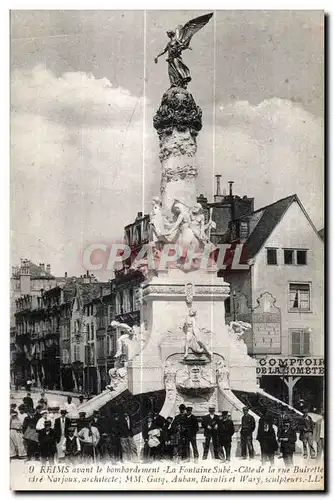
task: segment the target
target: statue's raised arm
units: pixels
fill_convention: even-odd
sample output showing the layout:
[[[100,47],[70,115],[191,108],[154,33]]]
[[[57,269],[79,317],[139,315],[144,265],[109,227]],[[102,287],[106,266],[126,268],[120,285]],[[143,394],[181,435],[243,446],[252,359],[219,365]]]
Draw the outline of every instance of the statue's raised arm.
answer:
[[[168,56],[167,60],[168,64],[168,71],[170,82],[172,87],[181,87],[186,88],[191,79],[189,68],[184,63],[182,59],[182,50],[190,49],[189,45],[193,35],[206,25],[213,15],[213,13],[203,15],[189,21],[184,25],[179,25],[174,32],[171,30],[167,31],[167,35],[170,39],[165,49],[155,59],[155,63],[157,63],[159,57],[168,52]]]

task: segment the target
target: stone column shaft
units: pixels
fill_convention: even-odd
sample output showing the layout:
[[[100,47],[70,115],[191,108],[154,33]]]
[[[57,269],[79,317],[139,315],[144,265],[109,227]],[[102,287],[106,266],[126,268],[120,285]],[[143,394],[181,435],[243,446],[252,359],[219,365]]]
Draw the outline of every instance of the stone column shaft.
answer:
[[[169,212],[175,199],[190,207],[196,203],[196,180],[198,173],[196,162],[196,154],[197,148],[196,137],[202,126],[202,110],[197,106],[193,97],[186,89],[178,87],[172,87],[163,95],[161,104],[154,118],[153,123],[158,133],[160,142],[160,151],[159,155],[162,167],[160,190],[164,211]]]

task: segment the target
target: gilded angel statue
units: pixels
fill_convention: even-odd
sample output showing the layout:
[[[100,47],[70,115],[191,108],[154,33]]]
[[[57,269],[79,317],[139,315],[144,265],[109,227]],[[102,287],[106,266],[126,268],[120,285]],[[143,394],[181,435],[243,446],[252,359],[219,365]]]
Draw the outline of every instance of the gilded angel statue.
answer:
[[[193,35],[205,26],[209,21],[213,15],[213,13],[209,13],[198,17],[187,22],[184,26],[180,25],[176,27],[175,31],[171,30],[167,31],[167,35],[170,39],[163,52],[160,53],[155,59],[155,63],[158,63],[158,58],[167,52],[168,56],[167,60],[168,64],[168,71],[170,82],[172,87],[181,87],[186,88],[188,83],[191,81],[190,70],[184,63],[182,59],[182,52],[187,49],[192,50],[189,45]]]

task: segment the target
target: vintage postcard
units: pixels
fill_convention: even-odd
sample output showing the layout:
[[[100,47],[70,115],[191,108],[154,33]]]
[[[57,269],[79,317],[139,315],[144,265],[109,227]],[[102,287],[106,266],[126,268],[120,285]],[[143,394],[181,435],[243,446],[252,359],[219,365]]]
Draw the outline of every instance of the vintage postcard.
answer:
[[[11,203],[10,452],[11,488],[17,491],[32,490],[269,491],[324,490],[325,395],[324,318],[324,13],[320,11],[42,10],[15,10],[11,11]]]

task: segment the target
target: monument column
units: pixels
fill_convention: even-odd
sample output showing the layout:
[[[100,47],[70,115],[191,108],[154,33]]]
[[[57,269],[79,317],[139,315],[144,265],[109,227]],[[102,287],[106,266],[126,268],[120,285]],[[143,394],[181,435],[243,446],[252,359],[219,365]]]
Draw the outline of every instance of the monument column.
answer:
[[[202,111],[197,105],[191,93],[185,88],[173,86],[163,94],[161,104],[153,120],[153,124],[158,133],[160,150],[159,156],[162,167],[160,191],[164,211],[170,211],[175,199],[182,202],[190,208],[196,203],[196,180],[198,173],[196,163],[196,154],[197,148],[196,137],[202,126]]]

